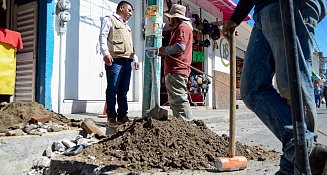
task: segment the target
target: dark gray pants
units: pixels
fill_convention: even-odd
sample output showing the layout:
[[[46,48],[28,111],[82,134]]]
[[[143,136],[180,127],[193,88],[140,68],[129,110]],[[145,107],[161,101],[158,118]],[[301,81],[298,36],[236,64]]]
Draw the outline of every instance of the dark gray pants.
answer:
[[[186,120],[192,120],[193,118],[191,111],[190,105],[188,99],[187,91],[187,87],[188,77],[185,75],[173,73],[168,73],[170,74],[165,75],[165,79],[166,87],[168,95],[168,100],[171,108],[173,112],[174,117],[181,117]]]

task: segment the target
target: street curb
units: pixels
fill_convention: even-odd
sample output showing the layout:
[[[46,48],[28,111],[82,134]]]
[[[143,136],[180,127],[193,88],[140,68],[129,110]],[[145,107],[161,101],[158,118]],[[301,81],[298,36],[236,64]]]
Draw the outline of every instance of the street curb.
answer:
[[[72,139],[79,135],[81,130],[79,129],[77,130],[68,130],[57,132],[47,133],[41,136],[36,135],[16,136],[1,137],[0,148],[0,162],[1,172],[0,174],[13,175],[21,174],[29,170],[33,165],[33,161],[39,159],[47,148],[52,145],[53,142],[68,138]]]

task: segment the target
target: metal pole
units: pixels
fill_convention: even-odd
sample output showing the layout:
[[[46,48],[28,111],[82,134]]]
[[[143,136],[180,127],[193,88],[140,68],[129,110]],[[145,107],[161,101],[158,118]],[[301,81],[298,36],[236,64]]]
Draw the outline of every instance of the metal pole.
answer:
[[[163,12],[163,0],[148,0],[146,6],[146,7],[153,6],[153,5],[158,7],[157,10],[157,15],[155,16],[147,16],[146,14],[146,25],[151,24],[151,21],[152,22],[156,23],[158,28],[153,32],[155,33],[149,34],[149,32],[146,27],[145,36],[145,48],[153,47],[156,48],[160,48],[162,44],[162,34]],[[144,50],[144,52],[150,52],[152,53],[145,54],[144,65],[143,91],[142,113],[142,117],[146,117],[146,111],[151,108],[149,107],[154,107],[155,103],[153,99],[151,94],[155,93],[154,91],[153,93],[152,83],[151,68],[151,64],[150,60],[153,53],[150,51]],[[155,56],[154,61],[153,59],[155,66],[155,72],[157,77],[161,77],[161,65],[160,67],[161,62],[159,58],[160,57]],[[160,102],[160,91],[158,91],[157,94],[158,99]],[[160,83],[158,83],[157,81],[157,89],[160,89]],[[160,78],[158,78],[159,82],[160,82]]]
[[[302,93],[300,84],[299,80],[300,72],[299,70],[298,51],[297,45],[294,12],[293,0],[279,0],[280,4],[280,8],[282,20],[282,24],[284,37],[285,48],[287,63],[287,68],[289,83],[291,98],[292,119],[293,123],[293,132],[295,144],[295,155],[294,170],[294,174],[298,175],[303,174],[307,175],[311,175],[311,172],[308,158],[306,141],[305,136],[305,125],[303,108],[303,104]]]

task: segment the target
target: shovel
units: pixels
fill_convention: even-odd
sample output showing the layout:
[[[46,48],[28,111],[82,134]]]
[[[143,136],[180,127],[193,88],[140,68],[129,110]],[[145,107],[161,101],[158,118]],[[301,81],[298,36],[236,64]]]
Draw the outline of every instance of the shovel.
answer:
[[[158,50],[158,48],[148,48],[146,52],[146,54],[149,54],[147,52],[151,50],[153,51],[153,55],[151,58],[149,55],[146,55],[150,58],[152,73],[152,78],[154,94],[154,98],[155,106],[151,109],[147,110],[147,118],[153,118],[159,120],[167,120],[168,118],[168,110],[165,109],[159,106],[158,89],[158,84],[157,77],[155,72],[154,57],[156,56],[155,51],[156,50]]]

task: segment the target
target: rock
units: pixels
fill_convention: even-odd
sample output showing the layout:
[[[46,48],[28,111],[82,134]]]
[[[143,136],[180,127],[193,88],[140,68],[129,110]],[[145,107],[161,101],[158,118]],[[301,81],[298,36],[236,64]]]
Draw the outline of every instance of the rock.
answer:
[[[45,123],[42,127],[44,129],[49,130],[50,126],[50,125]]]
[[[57,151],[61,152],[65,151],[65,146],[60,142],[54,142],[52,145],[52,149],[53,151]]]
[[[70,127],[66,124],[62,125],[64,126],[61,126],[63,130],[68,130],[69,128]]]
[[[246,151],[245,149],[246,153],[251,154],[252,153],[250,149],[246,149]]]
[[[85,137],[81,136],[83,135],[80,135],[76,136],[77,137],[73,140],[71,140],[75,143],[77,143],[78,140]]]
[[[91,143],[91,144],[99,142],[99,139],[98,139],[94,137],[89,139],[89,143]]]
[[[260,161],[265,161],[267,159],[264,157],[260,156],[260,158],[259,156],[257,160]]]
[[[39,127],[43,127],[44,124],[41,122],[37,122],[37,126]]]
[[[6,102],[1,102],[0,105],[1,107],[4,106],[8,105],[10,103]]]
[[[26,134],[20,129],[16,129],[16,130],[9,131],[4,134],[7,136],[22,136]]]
[[[44,151],[43,156],[45,156],[49,158],[51,158],[53,154],[52,149],[53,148],[49,147]]]
[[[96,158],[97,157],[93,156],[88,155],[88,158],[92,160],[95,160]]]
[[[47,167],[51,166],[50,165],[51,160],[47,157],[43,156],[41,158],[37,159],[34,165],[37,167],[41,167],[42,168]]]
[[[89,139],[96,137],[95,136],[95,134],[93,133],[89,134],[87,134],[86,138]]]
[[[62,141],[63,145],[64,145],[68,148],[70,148],[74,146],[75,146],[77,145],[69,140],[65,139],[63,140]]]
[[[42,133],[40,133],[37,129],[33,129],[29,131],[28,134],[35,135],[42,135]]]
[[[106,137],[105,133],[101,131],[99,127],[95,125],[94,120],[90,118],[85,118],[87,119],[84,119],[81,125],[81,128],[85,130],[87,134],[95,133],[96,136],[100,138]]]
[[[26,125],[23,129],[23,131],[27,133],[31,133],[31,131],[37,128],[37,125],[33,124],[29,124],[31,125]]]
[[[51,132],[58,132],[62,130],[62,129],[63,128],[58,125],[50,125],[49,129],[50,129]]]
[[[37,131],[43,134],[43,133],[47,133],[48,131],[46,129],[42,128],[38,128]]]
[[[12,129],[14,130],[15,129],[22,129],[26,126],[25,125],[24,123],[18,123],[20,124],[16,124],[13,126],[9,128]]]
[[[76,144],[79,145],[81,144],[90,145],[89,141],[91,140],[85,138],[81,138],[77,140]]]
[[[21,175],[38,175],[39,174],[36,169],[32,169],[30,170],[27,172],[26,172],[23,174]]]

